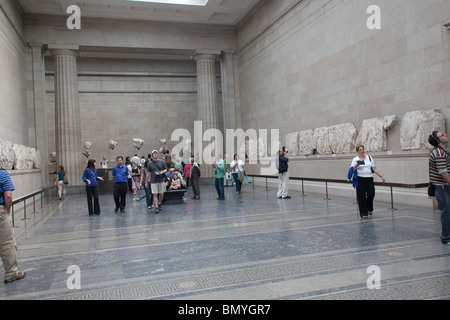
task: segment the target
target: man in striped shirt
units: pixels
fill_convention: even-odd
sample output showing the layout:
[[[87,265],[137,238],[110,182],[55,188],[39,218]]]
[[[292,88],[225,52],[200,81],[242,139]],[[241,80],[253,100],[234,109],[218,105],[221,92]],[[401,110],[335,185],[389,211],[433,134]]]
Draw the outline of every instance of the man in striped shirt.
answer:
[[[435,195],[441,215],[442,232],[440,237],[443,244],[450,245],[450,156],[446,148],[448,141],[447,134],[435,130],[429,137],[429,143],[435,147],[431,151],[429,157],[429,171],[430,181],[435,187]]]
[[[12,193],[15,189],[10,176],[7,171],[0,169],[0,255],[5,269],[4,282],[7,283],[24,278],[26,276],[26,272],[18,272],[18,265],[16,253],[16,245],[13,228],[12,226],[10,213],[12,202]]]

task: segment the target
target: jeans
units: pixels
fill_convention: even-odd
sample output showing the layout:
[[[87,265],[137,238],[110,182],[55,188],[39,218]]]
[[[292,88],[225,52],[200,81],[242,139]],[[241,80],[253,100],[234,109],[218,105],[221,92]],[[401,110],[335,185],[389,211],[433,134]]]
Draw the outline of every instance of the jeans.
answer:
[[[236,192],[240,192],[241,190],[242,183],[239,179],[238,177],[238,173],[234,173],[232,174],[236,184]]]
[[[147,189],[145,186],[144,184],[144,186],[146,201],[147,207],[151,207],[149,206],[153,205],[153,195],[151,189],[151,185],[149,184]]]
[[[219,197],[219,198],[223,199],[224,197],[224,179],[223,177],[221,178],[215,178],[215,186],[217,193]]]
[[[435,193],[436,199],[438,203],[438,207],[441,213],[441,218],[442,230],[440,238],[443,244],[447,244],[446,243],[450,242],[450,186],[435,186]]]

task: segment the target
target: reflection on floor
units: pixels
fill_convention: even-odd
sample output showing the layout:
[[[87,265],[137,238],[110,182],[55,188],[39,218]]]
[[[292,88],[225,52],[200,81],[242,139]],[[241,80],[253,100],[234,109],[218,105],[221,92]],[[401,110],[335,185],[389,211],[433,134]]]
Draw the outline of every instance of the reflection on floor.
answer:
[[[406,206],[391,210],[388,204],[376,203],[374,216],[368,220],[360,220],[353,197],[324,200],[322,195],[291,193],[292,199],[276,199],[275,190],[266,192],[264,188],[246,186],[241,194],[236,194],[233,187],[226,188],[226,200],[219,201],[212,185],[204,185],[201,190],[201,200],[191,200],[191,189],[186,194],[186,199],[180,202],[164,204],[162,213],[156,214],[146,208],[145,201],[133,201],[132,195],[128,195],[126,213],[114,213],[113,195],[100,195],[101,216],[88,216],[85,195],[73,195],[51,207],[41,215],[27,222],[26,228],[17,233],[19,268],[27,273],[27,278],[10,284],[0,284],[0,297],[7,299],[256,299],[435,299],[450,298],[450,246],[443,246],[439,240],[440,228],[439,213]]]

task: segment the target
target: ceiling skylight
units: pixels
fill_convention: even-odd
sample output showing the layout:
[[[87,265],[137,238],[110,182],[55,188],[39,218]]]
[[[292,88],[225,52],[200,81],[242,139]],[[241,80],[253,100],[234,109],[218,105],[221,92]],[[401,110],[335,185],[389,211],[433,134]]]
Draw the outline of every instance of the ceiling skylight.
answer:
[[[170,4],[183,5],[202,6],[206,6],[209,0],[126,0],[129,1],[142,2],[155,3]]]

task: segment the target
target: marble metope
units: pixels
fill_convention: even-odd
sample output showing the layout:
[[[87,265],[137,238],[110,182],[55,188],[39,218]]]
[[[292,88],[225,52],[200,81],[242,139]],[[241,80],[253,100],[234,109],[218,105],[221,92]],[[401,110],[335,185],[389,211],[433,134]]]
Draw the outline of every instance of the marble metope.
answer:
[[[0,168],[7,170],[21,170],[40,169],[41,165],[40,152],[34,148],[33,148],[3,140],[0,140]]]
[[[386,116],[368,119],[363,120],[361,127],[359,131],[352,123],[347,123],[289,133],[286,136],[286,144],[291,156],[307,156],[315,154],[319,155],[342,154],[354,153],[356,145],[360,144],[365,146],[365,150],[369,152],[379,152],[388,150],[387,132],[398,124],[400,120],[399,116],[395,115],[390,115]],[[435,130],[441,131],[445,131],[446,123],[444,115],[436,110],[420,110],[406,113],[403,118],[400,130],[400,139],[402,150],[421,150],[431,148],[427,140],[430,133]]]
[[[402,121],[400,132],[400,141],[402,150],[410,150],[427,149],[432,147],[428,142],[428,136],[435,130],[445,132],[446,124],[444,115],[434,110],[420,110],[406,113]]]

